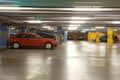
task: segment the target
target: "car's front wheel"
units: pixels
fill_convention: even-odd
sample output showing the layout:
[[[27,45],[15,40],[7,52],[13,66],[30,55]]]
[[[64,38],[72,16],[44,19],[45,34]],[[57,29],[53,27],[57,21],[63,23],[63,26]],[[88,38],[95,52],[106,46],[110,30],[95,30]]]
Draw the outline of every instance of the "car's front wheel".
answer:
[[[18,49],[20,46],[20,44],[16,42],[15,43],[14,42],[12,46],[14,49]]]
[[[50,43],[46,43],[45,46],[46,49],[51,49],[52,48],[52,44]]]

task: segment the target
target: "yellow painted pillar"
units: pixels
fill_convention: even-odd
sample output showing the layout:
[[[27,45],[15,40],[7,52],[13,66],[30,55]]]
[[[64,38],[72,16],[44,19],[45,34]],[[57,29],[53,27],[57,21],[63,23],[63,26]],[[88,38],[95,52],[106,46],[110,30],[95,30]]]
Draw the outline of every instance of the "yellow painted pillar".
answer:
[[[112,44],[113,42],[113,28],[108,28],[108,33],[107,31],[108,35],[107,42],[108,44]]]
[[[97,31],[96,34],[96,42],[100,42],[100,32]]]
[[[96,32],[89,32],[88,35],[88,41],[92,42],[92,39],[95,38],[96,38]]]
[[[90,36],[89,34],[90,37],[89,41],[92,42],[93,34],[94,36],[93,32],[90,32]]]

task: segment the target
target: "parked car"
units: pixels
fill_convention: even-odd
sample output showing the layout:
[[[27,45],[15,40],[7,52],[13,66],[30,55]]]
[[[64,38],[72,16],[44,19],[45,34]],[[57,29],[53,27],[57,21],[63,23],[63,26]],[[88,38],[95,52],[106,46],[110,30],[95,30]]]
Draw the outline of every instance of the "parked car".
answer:
[[[108,36],[109,35],[105,34],[101,36],[100,37],[100,42],[107,42]],[[117,36],[115,35],[113,35],[113,41],[114,43],[119,41]],[[91,40],[94,42],[96,42],[96,39],[94,38]]]
[[[18,34],[17,34],[13,36],[11,36],[8,42],[8,44],[14,48],[18,48],[24,46],[34,46],[38,47],[36,46],[45,47],[47,49],[51,49],[52,47],[56,47],[58,45],[58,41],[57,41],[53,39],[47,38],[43,38],[40,36],[34,33],[20,33]]]
[[[84,40],[84,37],[82,36],[78,36],[78,38],[76,39],[80,40]]]
[[[105,34],[100,37],[100,42],[107,42],[108,36],[109,35]],[[118,37],[115,35],[113,35],[113,42],[118,42]]]
[[[68,40],[73,40],[73,37],[72,36],[68,36]]]

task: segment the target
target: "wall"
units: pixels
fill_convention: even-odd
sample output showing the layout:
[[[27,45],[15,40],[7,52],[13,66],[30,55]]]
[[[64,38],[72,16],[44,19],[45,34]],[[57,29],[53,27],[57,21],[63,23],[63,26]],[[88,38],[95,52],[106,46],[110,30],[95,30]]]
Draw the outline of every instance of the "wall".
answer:
[[[74,40],[78,40],[79,35],[80,36],[84,38],[84,40],[87,40],[87,33],[82,33],[76,32],[78,33],[73,32],[69,32],[68,35],[69,37],[70,35],[73,39]]]
[[[8,30],[8,25],[3,23],[0,23],[0,47],[7,47],[8,36],[9,28]]]

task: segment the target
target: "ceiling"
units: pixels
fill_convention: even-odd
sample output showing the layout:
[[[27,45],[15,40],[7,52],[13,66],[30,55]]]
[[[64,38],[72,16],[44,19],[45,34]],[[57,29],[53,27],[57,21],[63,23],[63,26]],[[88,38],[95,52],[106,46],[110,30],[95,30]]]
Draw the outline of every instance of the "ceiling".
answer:
[[[62,27],[67,28],[71,26],[73,27],[92,28],[97,26],[112,27],[119,27],[120,25],[120,4],[119,6],[120,2],[119,0],[110,0],[112,1],[104,0],[100,0],[102,1],[96,0],[2,0],[0,2],[0,19],[1,21],[10,23],[14,24],[18,24],[24,26],[40,26],[45,25],[55,27],[60,26],[64,26]],[[41,23],[28,23],[25,21],[29,21],[32,20],[38,20],[43,22]]]

